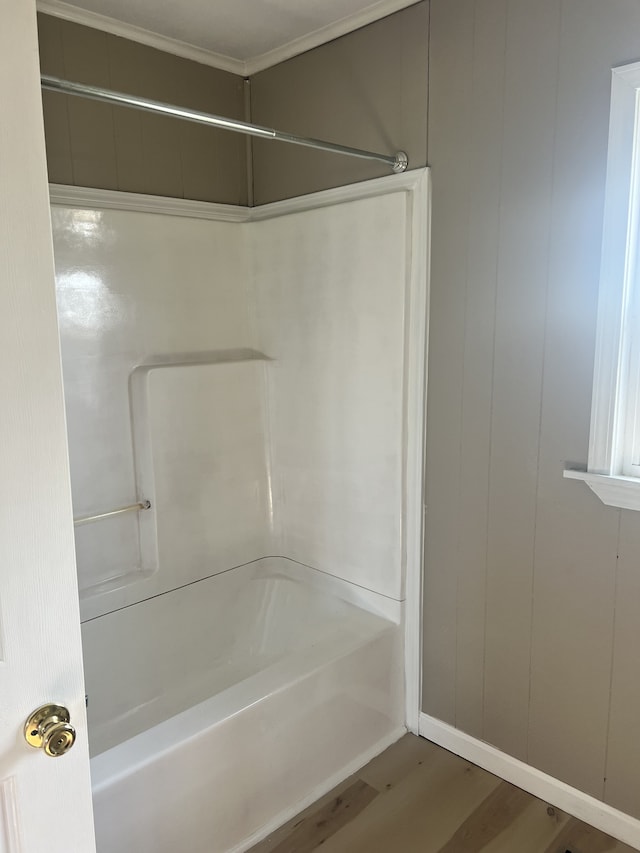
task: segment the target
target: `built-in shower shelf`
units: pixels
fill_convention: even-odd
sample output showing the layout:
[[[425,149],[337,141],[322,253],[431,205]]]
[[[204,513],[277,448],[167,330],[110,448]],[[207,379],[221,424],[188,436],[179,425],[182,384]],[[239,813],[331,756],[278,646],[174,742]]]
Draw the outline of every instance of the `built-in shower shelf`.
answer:
[[[82,622],[109,611],[118,609],[131,602],[127,591],[142,584],[147,584],[153,580],[157,581],[157,568],[148,569],[140,567],[135,567],[122,573],[102,580],[88,586],[80,586],[79,595],[82,610],[81,617]],[[117,596],[109,599],[109,604],[104,610],[98,602],[108,594]],[[136,594],[133,600],[138,600],[143,597],[152,594],[153,590],[146,590],[146,595]]]
[[[166,354],[158,354],[150,356],[134,368],[134,372],[167,367],[223,364],[253,361],[270,361],[270,357],[259,351],[248,348],[232,348],[228,349],[194,352],[182,352]]]

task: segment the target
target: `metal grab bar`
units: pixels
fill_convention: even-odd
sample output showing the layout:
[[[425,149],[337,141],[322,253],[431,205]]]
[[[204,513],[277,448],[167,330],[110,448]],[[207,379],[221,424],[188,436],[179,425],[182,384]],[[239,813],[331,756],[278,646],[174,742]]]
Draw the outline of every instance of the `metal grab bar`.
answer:
[[[90,516],[86,516],[74,518],[74,526],[79,526],[107,518],[130,512],[147,510],[151,508],[151,504],[149,500],[145,500],[137,503],[117,508],[113,510]]]

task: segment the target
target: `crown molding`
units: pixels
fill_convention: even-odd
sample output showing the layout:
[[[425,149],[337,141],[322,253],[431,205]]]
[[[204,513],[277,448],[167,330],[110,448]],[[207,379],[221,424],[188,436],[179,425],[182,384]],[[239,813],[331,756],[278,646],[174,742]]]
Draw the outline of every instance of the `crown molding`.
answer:
[[[272,50],[248,59],[245,63],[245,76],[251,76],[319,46],[336,39],[419,2],[421,0],[380,0],[360,11],[291,41],[286,44]]]
[[[98,13],[83,9],[60,0],[37,0],[37,8],[39,12],[103,31],[190,60],[244,77],[246,73],[246,63],[242,60],[213,52],[206,49],[129,24]]]
[[[190,60],[244,77],[250,76],[342,36],[419,2],[421,0],[380,0],[360,11],[262,54],[244,60],[218,53],[94,12],[90,11],[60,0],[37,0],[37,8],[39,12],[103,31]]]

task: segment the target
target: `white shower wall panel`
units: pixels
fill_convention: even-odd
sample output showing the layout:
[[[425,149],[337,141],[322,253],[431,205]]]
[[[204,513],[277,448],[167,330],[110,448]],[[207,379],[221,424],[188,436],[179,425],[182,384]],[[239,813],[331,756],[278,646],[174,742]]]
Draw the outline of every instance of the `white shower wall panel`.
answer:
[[[394,598],[403,598],[403,536],[405,420],[405,311],[408,283],[407,201],[403,191],[291,214],[252,224],[253,286],[255,291],[257,346],[273,358],[267,369],[277,553]]]
[[[149,428],[155,489],[159,566],[167,569],[172,585],[187,583],[259,559],[270,552],[271,545],[267,511],[269,503],[263,412],[264,365],[259,361],[159,368],[149,372]]]
[[[153,423],[136,423],[132,409],[133,377],[138,366],[159,360],[170,363],[187,355],[211,360],[217,353],[249,347],[252,336],[249,323],[245,230],[240,224],[122,210],[52,206],[58,305],[75,516],[90,515],[145,499],[152,500],[152,511],[133,513],[76,528],[77,561],[84,619],[174,586],[188,577],[195,562],[186,546],[177,559],[176,549],[165,548],[164,563],[159,563],[153,471],[148,472]],[[151,389],[167,381],[167,393],[172,393],[176,448],[184,450],[181,461],[174,454],[173,469],[176,475],[182,463],[193,477],[187,502],[192,511],[199,494],[205,505],[196,508],[192,517],[208,527],[211,497],[207,466],[194,471],[193,456],[181,437],[194,434],[193,416],[203,413],[194,400],[187,400],[195,382],[203,399],[222,394],[217,404],[233,406],[219,378],[187,379],[196,366],[180,368],[186,389],[181,397],[170,377],[149,379]],[[245,397],[253,412],[262,405],[261,373],[255,364],[240,376],[236,370],[234,395]],[[210,452],[225,457],[227,439],[235,441],[228,432],[212,437]],[[231,567],[219,560],[200,565],[196,574]],[[146,452],[134,454],[133,431],[138,430],[139,443]],[[266,509],[253,538],[263,538]],[[202,532],[194,540],[195,550],[209,533]],[[261,435],[258,455],[266,456]],[[264,463],[251,476],[259,480]],[[155,443],[165,455],[160,434]],[[171,527],[171,516],[163,520]],[[185,544],[184,535],[175,541]]]

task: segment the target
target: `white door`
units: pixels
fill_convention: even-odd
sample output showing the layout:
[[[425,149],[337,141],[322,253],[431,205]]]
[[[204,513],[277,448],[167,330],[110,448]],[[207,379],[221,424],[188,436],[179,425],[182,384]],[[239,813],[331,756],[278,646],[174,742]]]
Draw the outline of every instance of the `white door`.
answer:
[[[93,830],[71,504],[57,324],[36,31],[35,0],[0,0],[0,591],[0,853],[90,853],[95,850]],[[53,759],[24,742],[23,727],[28,714],[38,706],[53,702],[67,706],[77,733],[76,743],[67,754]]]

